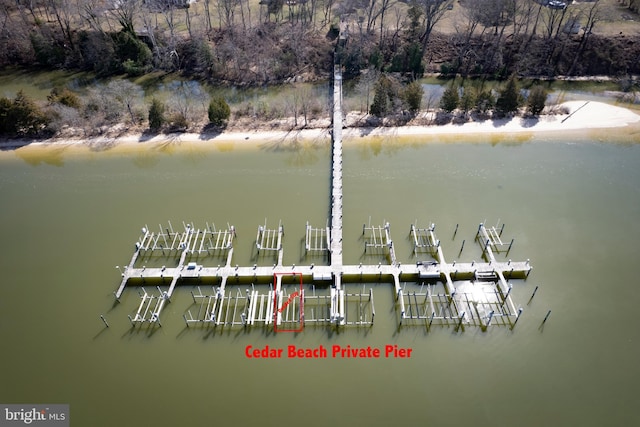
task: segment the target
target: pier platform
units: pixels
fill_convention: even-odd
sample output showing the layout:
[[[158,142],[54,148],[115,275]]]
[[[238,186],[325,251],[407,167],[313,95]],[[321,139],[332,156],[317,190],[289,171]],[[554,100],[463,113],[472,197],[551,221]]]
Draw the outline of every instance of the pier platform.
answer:
[[[163,248],[165,257],[174,257],[177,267],[157,267],[135,266],[136,259],[143,251],[152,249],[137,244],[130,265],[125,268],[116,297],[120,296],[127,286],[145,287],[156,286],[159,292],[155,296],[143,289],[140,306],[132,318],[132,323],[158,322],[164,304],[173,296],[176,285],[198,286],[198,292],[191,294],[199,308],[198,312],[185,314],[186,323],[238,326],[246,326],[296,323],[350,325],[372,324],[375,313],[372,289],[355,292],[345,291],[345,285],[354,286],[369,282],[390,282],[395,286],[400,322],[417,320],[440,324],[459,321],[485,327],[501,318],[518,316],[518,310],[510,298],[510,285],[507,280],[526,278],[532,268],[528,261],[498,261],[489,245],[486,249],[488,262],[446,262],[440,243],[434,231],[434,225],[420,231],[414,224],[410,228],[411,237],[415,240],[418,232],[422,233],[423,249],[428,248],[433,259],[404,264],[397,262],[395,255],[389,255],[389,264],[366,265],[339,265],[339,287],[335,284],[336,270],[334,265],[283,265],[282,224],[277,229],[269,230],[261,225],[256,238],[263,249],[278,252],[278,263],[267,266],[232,266],[233,250],[229,232],[236,229],[228,227],[223,244],[202,245],[203,237],[199,237],[194,247],[194,236],[200,236],[204,233],[187,224],[184,232],[171,234],[176,243]],[[386,251],[393,247],[389,222],[381,226],[363,226],[363,233],[372,233],[365,241],[365,251],[375,247]],[[294,274],[301,279],[301,290],[293,302],[287,305],[287,316],[275,320],[278,304],[287,301],[292,292],[283,289],[282,278]],[[209,266],[188,259],[201,246],[206,250],[224,249],[227,256],[225,265]],[[366,312],[347,315],[349,299],[370,301],[370,308]],[[149,230],[145,227],[137,242],[148,242]],[[202,294],[200,286],[205,283],[212,283],[211,292]],[[295,317],[293,311],[297,304],[307,308]],[[484,235],[484,225],[480,223],[478,235]],[[487,241],[479,238],[478,242],[483,248]],[[323,294],[317,292],[319,288],[330,289]],[[226,288],[230,286],[237,288],[230,294]],[[246,292],[238,291],[242,286],[247,287]],[[160,290],[169,283],[167,291]],[[309,228],[304,231],[307,238]],[[176,252],[175,247],[184,249]]]

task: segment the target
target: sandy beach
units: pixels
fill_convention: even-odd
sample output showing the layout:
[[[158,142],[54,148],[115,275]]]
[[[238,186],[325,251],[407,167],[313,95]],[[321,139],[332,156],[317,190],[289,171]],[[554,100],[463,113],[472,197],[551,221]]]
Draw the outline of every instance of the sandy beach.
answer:
[[[451,123],[439,126],[408,126],[397,128],[396,134],[401,135],[452,134],[516,133],[527,132],[557,132],[590,129],[596,129],[617,128],[640,122],[640,116],[628,109],[604,103],[591,101],[570,101],[559,105],[558,111],[566,110],[568,114],[548,114],[533,118],[529,117],[517,117],[476,122],[467,122],[460,125]],[[385,128],[377,128],[370,131],[370,136],[385,132]]]
[[[519,117],[478,121],[469,121],[461,124],[451,123],[443,125],[384,127],[346,127],[343,132],[344,141],[376,137],[432,137],[440,135],[452,135],[471,136],[481,134],[496,134],[552,132],[556,133],[577,130],[619,128],[640,123],[640,116],[628,109],[600,102],[590,101],[570,101],[556,106],[555,111],[566,111],[567,113],[544,114],[537,117]],[[59,139],[31,140],[23,139],[0,142],[0,149],[15,149],[25,146],[38,146],[83,145],[103,150],[124,145],[152,145],[174,142],[202,143],[223,145],[228,144],[252,146],[266,142],[312,140],[330,140],[330,130],[327,126],[318,128],[286,130],[267,130],[227,131],[217,134],[182,133],[150,135],[140,134],[128,134],[116,137],[99,137],[87,139]]]

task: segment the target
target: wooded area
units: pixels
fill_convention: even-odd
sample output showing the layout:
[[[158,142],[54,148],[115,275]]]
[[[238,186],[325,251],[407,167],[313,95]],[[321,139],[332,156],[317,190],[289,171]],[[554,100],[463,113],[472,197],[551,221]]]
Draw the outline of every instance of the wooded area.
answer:
[[[417,77],[425,72],[505,78],[514,73],[523,76],[590,75],[604,74],[614,76],[640,74],[639,0],[601,0],[566,3],[543,0],[260,0],[154,0],[1,0],[0,5],[0,67],[16,66],[89,70],[101,76],[120,74],[135,76],[154,70],[177,71],[217,83],[252,84],[278,83],[291,79],[306,80],[327,79],[331,68],[334,43],[340,23],[348,32],[348,41],[342,54],[346,76],[358,76],[363,69],[372,68]]]
[[[637,10],[640,0],[591,0],[568,4],[557,0],[286,0],[139,0],[0,0],[0,67],[84,70],[109,79],[91,85],[81,94],[54,86],[45,105],[39,105],[20,92],[12,99],[0,97],[0,134],[9,136],[36,135],[88,136],[132,128],[171,132],[225,127],[233,113],[224,99],[210,96],[197,81],[238,86],[290,82],[294,89],[281,103],[247,103],[234,107],[233,118],[236,123],[293,119],[287,126],[306,127],[310,121],[326,116],[328,103],[297,82],[329,80],[336,51],[346,77],[357,79],[353,89],[361,95],[361,126],[402,125],[414,119],[426,103],[426,109],[439,111],[435,122],[459,121],[522,113],[537,115],[543,111],[547,94],[545,87],[535,84],[519,90],[518,77],[553,79],[559,76],[617,76],[624,91],[637,91],[640,71],[640,36]],[[174,85],[167,100],[154,99],[145,103],[142,87],[118,76],[137,76],[154,71],[177,72],[192,78]],[[427,72],[463,79],[453,80],[439,100],[414,81]],[[492,89],[483,84],[486,79],[508,79],[504,86]],[[480,77],[480,85],[468,84],[468,77]]]

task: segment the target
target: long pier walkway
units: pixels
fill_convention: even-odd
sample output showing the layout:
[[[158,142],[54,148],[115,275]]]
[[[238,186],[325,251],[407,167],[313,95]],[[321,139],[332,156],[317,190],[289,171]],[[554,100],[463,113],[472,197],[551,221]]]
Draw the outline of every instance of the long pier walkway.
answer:
[[[334,65],[333,110],[332,155],[332,174],[331,207],[330,255],[330,262],[334,285],[331,301],[331,320],[344,325],[345,318],[344,305],[340,303],[344,298],[344,292],[342,288],[343,260],[342,229],[343,207],[342,154],[342,130],[343,124],[342,101],[342,75],[341,66],[337,61]]]

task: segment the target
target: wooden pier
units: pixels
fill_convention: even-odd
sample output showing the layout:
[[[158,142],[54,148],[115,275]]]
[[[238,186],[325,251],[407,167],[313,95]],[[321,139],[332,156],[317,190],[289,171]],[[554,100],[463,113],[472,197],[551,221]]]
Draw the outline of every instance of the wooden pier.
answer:
[[[142,229],[142,234],[135,244],[135,250],[129,263],[122,272],[122,279],[120,285],[115,293],[116,299],[120,299],[128,280],[134,278],[146,279],[149,275],[145,274],[146,268],[134,268],[139,258],[147,258],[157,256],[170,256],[174,254],[180,254],[177,268],[167,270],[171,272],[165,273],[167,269],[163,267],[157,277],[173,277],[168,294],[169,299],[181,274],[176,275],[175,270],[180,272],[184,271],[186,256],[205,253],[210,254],[226,255],[229,264],[233,253],[232,240],[236,236],[235,227],[230,225],[224,230],[217,230],[214,224],[210,225],[207,223],[205,228],[196,230],[192,224],[183,223],[184,231],[178,232],[174,231],[172,224],[168,222],[166,229],[159,225],[159,232],[152,232],[146,224]],[[186,276],[191,276],[195,267],[192,265],[187,267]],[[150,269],[154,272],[158,269]]]
[[[182,283],[193,284],[193,279],[217,283],[211,293],[203,294],[200,288],[192,296],[198,308],[196,313],[189,312],[184,315],[188,325],[193,323],[236,326],[273,325],[273,322],[347,325],[372,324],[375,313],[372,291],[350,292],[344,287],[352,283],[390,281],[394,284],[400,323],[406,320],[442,324],[474,324],[484,328],[505,318],[515,319],[520,313],[511,299],[508,278],[526,278],[532,268],[528,262],[499,261],[484,239],[476,239],[482,248],[486,247],[487,262],[447,262],[433,224],[429,228],[420,229],[412,224],[410,228],[412,238],[422,242],[423,249],[428,249],[433,261],[418,261],[412,264],[402,264],[389,254],[389,264],[365,265],[340,265],[340,273],[338,281],[334,265],[315,265],[287,266],[282,264],[282,226],[267,233],[265,226],[257,236],[269,249],[278,253],[279,262],[271,266],[232,266],[232,247],[226,242],[227,259],[224,265],[206,266],[190,260],[192,244],[180,246],[185,240],[185,233],[199,235],[194,226],[186,226],[185,231],[175,238],[176,246],[185,248],[181,251],[165,247],[165,257],[169,254],[177,260],[177,267],[157,267],[135,266],[136,259],[144,254],[137,245],[130,265],[124,270],[117,296],[121,295],[127,284],[134,281],[138,284],[170,281],[169,289],[154,296],[146,291],[141,294],[141,303],[131,323],[157,322],[165,304],[172,296],[176,287]],[[393,247],[389,223],[379,226],[362,227],[371,233],[364,250],[375,248],[387,251]],[[301,277],[304,287],[295,302],[284,304],[291,293],[283,289],[282,278],[295,273]],[[349,315],[349,306],[353,306],[352,298],[358,300],[357,307],[361,307],[363,298],[371,302],[368,311]],[[289,316],[274,320],[275,312],[285,304]],[[292,318],[298,299],[305,309],[300,316]],[[251,287],[242,292],[236,288],[248,282]],[[481,223],[478,235],[490,234]],[[264,286],[257,283],[271,283],[268,290],[260,291]],[[229,283],[236,287],[233,292],[226,292]],[[316,293],[316,285],[320,285],[326,292]],[[145,240],[146,231],[138,241]]]
[[[343,124],[342,101],[342,69],[341,64],[336,62],[334,66],[333,109],[332,132],[332,169],[331,178],[332,182],[331,199],[330,259],[331,273],[333,279],[331,305],[330,310],[332,322],[343,326],[346,320],[345,309],[343,302],[344,289],[342,289],[343,257],[342,233],[343,205],[342,158],[342,130]]]
[[[218,230],[213,224],[197,230],[193,224],[183,223],[183,230],[175,231],[171,223],[155,232],[144,226],[128,265],[121,271],[122,277],[115,296],[119,300],[128,285],[159,283],[157,295],[148,293],[143,287],[138,308],[131,320],[132,325],[148,322],[159,326],[162,309],[173,295],[176,287],[182,284],[197,285],[197,292],[191,291],[195,306],[183,315],[186,325],[240,326],[249,327],[261,325],[299,332],[304,325],[373,325],[375,314],[373,290],[362,283],[393,282],[399,325],[423,324],[430,328],[434,324],[454,326],[457,331],[467,325],[476,325],[484,329],[493,324],[514,325],[522,311],[511,300],[509,278],[526,278],[531,270],[530,262],[499,261],[494,254],[511,250],[513,239],[508,245],[502,241],[502,228],[479,226],[475,241],[482,247],[485,262],[447,262],[433,224],[426,228],[420,228],[414,223],[409,227],[415,255],[426,254],[433,259],[404,264],[398,263],[391,235],[391,226],[387,221],[381,226],[363,225],[364,252],[382,252],[387,256],[388,264],[366,265],[344,265],[343,261],[342,102],[342,77],[340,64],[336,63],[334,68],[331,182],[329,224],[324,228],[314,228],[307,223],[304,236],[305,253],[328,253],[330,265],[283,266],[283,245],[284,227],[281,222],[276,229],[269,229],[266,222],[258,227],[255,244],[259,256],[275,252],[277,260],[273,265],[233,266],[232,262],[235,227]],[[150,267],[141,264],[160,257],[166,258],[170,266]],[[216,266],[203,264],[203,259],[214,256],[225,260]],[[203,293],[200,285],[206,282],[214,283],[211,290]],[[165,281],[169,282],[168,290],[162,291]]]

